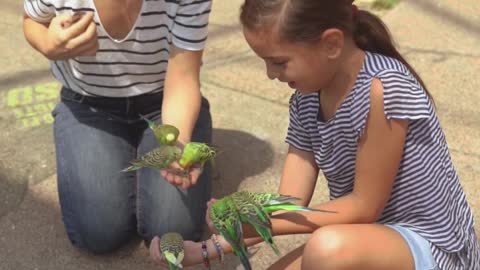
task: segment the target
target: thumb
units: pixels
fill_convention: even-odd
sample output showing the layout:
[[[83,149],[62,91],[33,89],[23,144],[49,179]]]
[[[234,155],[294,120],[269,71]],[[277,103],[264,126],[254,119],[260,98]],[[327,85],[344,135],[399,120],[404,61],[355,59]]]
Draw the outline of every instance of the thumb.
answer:
[[[217,201],[219,200],[215,198],[211,198],[207,203],[208,208],[209,207]]]
[[[78,13],[71,14],[69,13],[64,13],[55,17],[56,23],[60,25],[62,29],[63,28],[67,28],[71,26],[73,24],[80,18],[80,14]]]

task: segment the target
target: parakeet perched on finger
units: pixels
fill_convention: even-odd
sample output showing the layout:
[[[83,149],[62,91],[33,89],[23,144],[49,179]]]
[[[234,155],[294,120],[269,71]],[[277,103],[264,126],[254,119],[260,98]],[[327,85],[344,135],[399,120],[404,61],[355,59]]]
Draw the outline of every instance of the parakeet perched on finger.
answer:
[[[243,239],[243,233],[241,220],[232,198],[227,196],[217,201],[211,206],[210,213],[210,217],[213,224],[216,229],[225,239],[231,246],[234,254],[239,258],[245,270],[251,270],[252,268],[249,260],[246,246]]]
[[[140,115],[147,123],[150,129],[153,131],[154,135],[158,142],[162,145],[175,145],[177,141],[179,134],[179,130],[175,126],[167,124],[158,124],[153,121],[152,121],[141,115]]]
[[[179,161],[179,165],[186,170],[190,169],[194,164],[199,164],[202,168],[206,161],[210,160],[214,158],[216,153],[211,147],[204,143],[194,142],[188,142],[185,146],[181,157]]]
[[[270,219],[268,213],[264,209],[262,205],[252,199],[252,198],[248,192],[235,192],[230,195],[234,202],[242,222],[251,224],[266,243],[269,244],[272,249],[276,255],[280,255],[278,248],[274,242],[273,237],[271,231],[271,224]]]
[[[167,233],[162,235],[160,241],[160,249],[163,257],[168,263],[170,270],[178,270],[184,267],[180,264],[184,258],[184,252],[183,239],[181,235],[177,233]]]
[[[130,161],[131,165],[130,166],[121,171],[123,172],[134,171],[139,169],[143,167],[148,167],[161,170],[169,167],[171,163],[177,160],[181,157],[181,150],[178,146],[163,145],[148,152],[142,156],[138,159]]]

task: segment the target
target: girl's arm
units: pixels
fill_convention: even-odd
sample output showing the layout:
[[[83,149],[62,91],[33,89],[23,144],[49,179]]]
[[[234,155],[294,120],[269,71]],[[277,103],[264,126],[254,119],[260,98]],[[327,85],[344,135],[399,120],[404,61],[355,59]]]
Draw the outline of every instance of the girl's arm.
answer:
[[[290,195],[302,199],[296,203],[303,206],[308,206],[313,195],[319,171],[314,159],[313,153],[300,150],[294,147],[290,146],[288,151],[283,170],[282,176],[278,193],[286,195]]]
[[[408,126],[408,122],[404,120],[387,119],[384,112],[383,93],[383,86],[377,78],[372,81],[370,110],[363,136],[361,138],[358,145],[356,158],[354,188],[350,194],[334,200],[312,207],[339,212],[335,214],[316,212],[287,212],[272,216],[272,227],[274,235],[296,234],[303,233],[311,233],[320,227],[331,224],[368,223],[372,223],[378,220],[388,201],[401,160]],[[285,166],[294,168],[282,179],[295,176],[294,169],[306,167],[301,160],[292,159],[292,163]],[[255,230],[249,226],[245,230],[245,236],[256,236]],[[297,181],[312,181],[304,178]],[[306,202],[308,198],[304,198]]]
[[[383,101],[383,86],[377,78],[372,81],[370,110],[364,133],[358,144],[354,185],[353,191],[348,195],[314,206],[316,208],[339,212],[334,214],[318,212],[285,212],[272,216],[272,235],[279,235],[313,233],[316,229],[330,224],[373,223],[379,218],[388,201],[403,153],[408,124],[407,120],[388,120],[384,114]],[[287,157],[279,192],[301,197],[303,205],[307,205],[310,200],[315,183],[317,171],[316,166],[310,153],[291,148]],[[243,230],[247,245],[261,242],[252,226],[246,225]],[[231,252],[231,248],[226,241],[222,238],[223,247],[227,252]]]

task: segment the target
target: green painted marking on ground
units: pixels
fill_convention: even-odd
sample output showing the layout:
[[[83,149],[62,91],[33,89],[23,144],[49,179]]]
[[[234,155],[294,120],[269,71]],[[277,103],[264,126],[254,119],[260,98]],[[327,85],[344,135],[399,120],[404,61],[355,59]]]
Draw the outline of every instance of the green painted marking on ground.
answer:
[[[46,124],[53,124],[53,117],[51,116],[51,112],[54,108],[59,95],[60,85],[58,82],[50,82],[46,83],[20,87],[8,90],[6,96],[6,102],[7,108],[11,108],[15,115],[17,121],[22,127],[27,128],[37,127]]]

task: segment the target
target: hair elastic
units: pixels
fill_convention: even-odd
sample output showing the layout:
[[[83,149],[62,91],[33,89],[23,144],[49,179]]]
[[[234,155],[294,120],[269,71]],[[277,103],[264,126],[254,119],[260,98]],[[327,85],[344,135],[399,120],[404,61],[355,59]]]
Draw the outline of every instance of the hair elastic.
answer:
[[[352,5],[352,16],[355,20],[358,15],[359,9],[357,5],[353,4]]]
[[[217,238],[215,234],[212,234],[211,238],[216,250],[219,255],[219,259],[222,264],[224,263],[224,252],[222,247]]]

